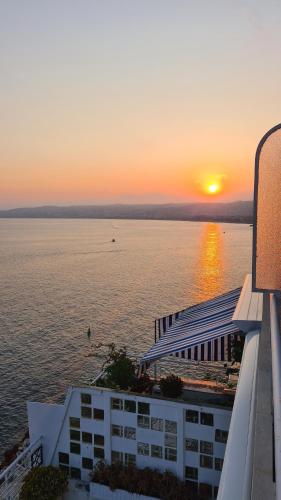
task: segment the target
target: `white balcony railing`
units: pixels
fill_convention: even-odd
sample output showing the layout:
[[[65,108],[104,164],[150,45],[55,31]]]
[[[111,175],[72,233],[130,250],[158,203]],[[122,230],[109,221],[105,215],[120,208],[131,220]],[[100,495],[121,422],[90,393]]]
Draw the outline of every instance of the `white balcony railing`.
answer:
[[[32,443],[18,455],[14,461],[5,469],[0,474],[0,500],[18,500],[24,478],[32,468],[42,465],[43,461],[42,450],[42,441],[40,437],[36,442]]]
[[[251,486],[252,472],[255,401],[256,378],[260,330],[255,330],[246,335],[242,361],[236,394],[228,437],[218,495],[218,500],[249,500],[251,497]]]

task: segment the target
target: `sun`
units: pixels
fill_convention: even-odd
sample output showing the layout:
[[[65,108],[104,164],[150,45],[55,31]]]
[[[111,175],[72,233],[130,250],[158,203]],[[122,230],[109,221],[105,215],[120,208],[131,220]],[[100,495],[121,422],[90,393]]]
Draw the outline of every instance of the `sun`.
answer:
[[[220,190],[220,185],[217,183],[210,183],[212,184],[208,184],[207,188],[207,192],[210,194],[217,194]]]
[[[214,197],[214,198],[218,197],[225,192],[226,188],[227,177],[226,174],[216,173],[205,172],[201,172],[195,180],[197,190],[200,195],[205,197]]]

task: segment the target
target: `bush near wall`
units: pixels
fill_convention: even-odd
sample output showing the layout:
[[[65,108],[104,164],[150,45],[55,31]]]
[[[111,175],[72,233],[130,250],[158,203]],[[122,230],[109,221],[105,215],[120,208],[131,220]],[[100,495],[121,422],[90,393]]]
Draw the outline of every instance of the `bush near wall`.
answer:
[[[20,495],[20,500],[55,500],[65,492],[67,488],[68,480],[67,475],[61,470],[53,466],[41,467],[37,467],[31,470],[24,479]]]
[[[182,395],[183,389],[184,384],[180,377],[177,376],[173,374],[171,374],[166,377],[161,379],[160,382],[160,388],[161,392],[164,396],[165,397],[172,398],[176,398]]]
[[[195,493],[183,482],[178,479],[175,475],[168,471],[163,473],[155,469],[146,468],[144,469],[138,469],[133,465],[124,466],[122,463],[115,463],[108,465],[101,461],[97,463],[92,474],[92,480],[93,482],[107,486],[112,490],[120,489],[128,492],[155,497],[164,500],[199,500],[199,496]]]

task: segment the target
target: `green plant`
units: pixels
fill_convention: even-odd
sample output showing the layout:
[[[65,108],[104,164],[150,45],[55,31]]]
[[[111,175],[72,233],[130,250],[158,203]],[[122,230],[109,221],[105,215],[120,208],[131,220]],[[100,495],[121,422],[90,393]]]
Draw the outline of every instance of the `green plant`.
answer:
[[[109,364],[104,370],[105,374],[106,385],[113,388],[118,387],[122,389],[127,389],[133,385],[136,379],[135,373],[136,371],[136,367],[134,363],[127,355],[126,348],[116,349],[115,344],[109,344],[109,352],[106,360],[104,365]]]
[[[171,374],[166,377],[161,379],[160,382],[160,389],[162,393],[165,397],[176,398],[180,396],[181,396],[183,389],[183,382],[180,377],[177,376],[173,374]]]
[[[242,358],[243,351],[245,339],[244,336],[240,335],[234,335],[231,344],[231,350],[232,358],[234,362],[241,362]]]
[[[172,473],[168,471],[163,473],[158,470],[148,468],[142,469],[138,469],[133,465],[126,466],[119,462],[108,465],[103,462],[98,462],[95,467],[92,476],[92,480],[96,483],[109,486],[111,490],[122,489],[128,492],[152,496],[164,500],[199,500],[197,493],[191,491],[190,487],[180,480]]]
[[[227,382],[226,386],[228,386],[226,387],[230,389],[235,387],[235,384],[232,382]]]
[[[153,382],[147,373],[145,373],[135,380],[131,388],[132,391],[138,393],[150,393],[152,392]]]
[[[20,500],[55,500],[66,491],[68,482],[65,472],[55,467],[51,466],[43,467],[37,467],[31,470],[24,479],[20,494]]]

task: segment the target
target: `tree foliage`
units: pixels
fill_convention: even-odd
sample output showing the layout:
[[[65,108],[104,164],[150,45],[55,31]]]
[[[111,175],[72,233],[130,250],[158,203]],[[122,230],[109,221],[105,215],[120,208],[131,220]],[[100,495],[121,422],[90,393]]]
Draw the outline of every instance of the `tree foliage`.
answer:
[[[20,493],[20,500],[56,500],[58,496],[63,494],[67,488],[68,480],[64,471],[52,466],[45,467],[41,466],[32,469],[25,478]]]
[[[115,344],[109,344],[109,352],[104,365],[108,364],[105,369],[106,385],[113,388],[118,387],[121,389],[127,389],[133,385],[136,379],[136,366],[134,362],[128,357],[125,346],[120,349],[116,349]]]

